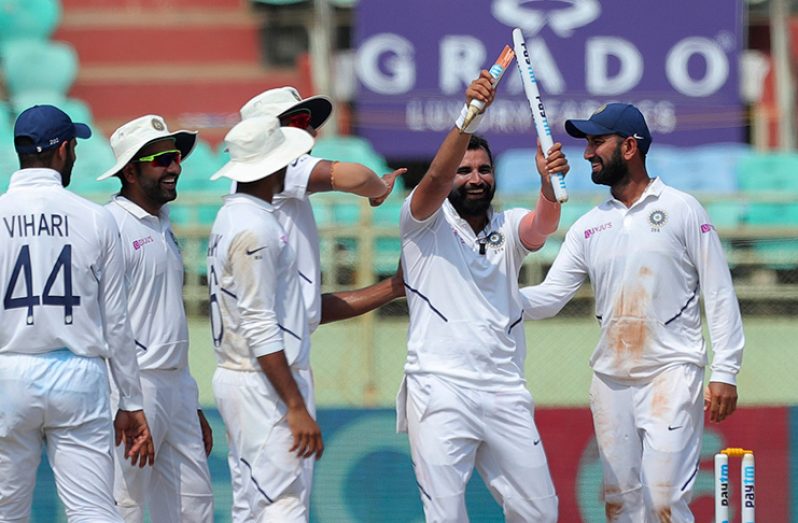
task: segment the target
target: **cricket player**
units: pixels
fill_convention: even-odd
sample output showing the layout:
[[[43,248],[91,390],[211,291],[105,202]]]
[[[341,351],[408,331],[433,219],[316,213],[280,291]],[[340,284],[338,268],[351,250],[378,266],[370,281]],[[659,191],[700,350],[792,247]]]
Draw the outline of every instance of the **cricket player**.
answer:
[[[474,98],[490,104],[495,96],[489,73],[485,70],[466,90],[467,103],[455,127],[449,132],[422,180],[406,200],[401,213],[402,261],[410,319],[405,377],[397,400],[398,430],[407,431],[420,495],[428,522],[468,522],[463,492],[475,466],[502,509],[508,522],[553,522],[557,520],[557,500],[541,439],[534,421],[534,403],[524,377],[525,343],[517,279],[525,255],[542,247],[548,235],[557,229],[560,211],[548,175],[552,172],[567,173],[569,167],[558,143],[553,146],[546,160],[538,147],[536,165],[541,177],[541,192],[534,211],[516,209],[500,212],[490,207],[495,188],[492,156],[486,141],[472,134],[482,115],[462,129],[467,104]]]
[[[601,338],[590,359],[594,374],[590,390],[590,402],[604,475],[604,498],[608,521],[626,522],[695,521],[688,506],[698,470],[703,426],[702,402],[712,422],[720,422],[735,411],[737,399],[735,378],[740,368],[744,339],[738,303],[719,237],[705,210],[693,197],[666,185],[660,178],[650,178],[644,163],[652,139],[642,113],[634,106],[616,102],[603,106],[586,120],[567,120],[566,129],[571,136],[587,139],[584,157],[591,163],[593,183],[610,186],[610,198],[581,217],[569,230],[564,243],[542,285],[522,289],[526,318],[539,319],[556,315],[588,277],[595,293],[595,313],[601,327]],[[703,296],[714,356],[706,400],[701,397],[707,354],[701,326],[699,294]]]
[[[309,366],[310,329],[294,252],[287,236],[274,215],[273,196],[282,191],[287,165],[312,148],[313,137],[303,130],[281,126],[275,117],[254,117],[243,120],[229,131],[224,140],[232,159],[211,178],[225,177],[237,182],[235,193],[227,195],[212,227],[208,255],[208,280],[210,291],[212,334],[217,360],[213,383],[214,395],[226,427],[231,463],[236,463],[240,474],[239,481],[233,484],[235,499],[245,506],[245,512],[233,510],[234,521],[308,522],[305,491],[310,488],[303,461],[321,457],[323,450],[322,434],[308,405],[312,402]]]
[[[0,521],[28,521],[43,443],[69,522],[122,522],[113,505],[113,450],[115,429],[117,445],[124,440],[124,454],[135,467],[153,463],[154,449],[144,414],[135,345],[128,320],[123,263],[118,231],[109,212],[67,190],[76,156],[77,138],[88,139],[92,133],[86,124],[72,122],[68,115],[52,105],[36,105],[22,112],[15,123],[14,138],[21,169],[12,175],[8,191],[0,197],[0,214],[3,224],[0,234],[0,280],[3,303],[0,318]],[[117,415],[112,423],[107,371],[109,367],[119,394]]]
[[[304,302],[308,312],[309,329],[312,334],[320,324],[346,319],[371,311],[404,294],[401,275],[394,275],[366,288],[350,291],[321,294],[320,248],[318,231],[309,197],[316,193],[334,191],[349,193],[368,198],[372,206],[381,205],[390,194],[399,175],[405,173],[407,169],[398,169],[381,177],[366,166],[358,163],[333,161],[304,154],[288,165],[285,176],[284,189],[273,197],[274,215],[286,233],[289,242],[296,255]],[[277,117],[281,126],[302,129],[315,137],[319,128],[326,122],[333,110],[332,102],[325,96],[315,96],[303,99],[294,87],[281,87],[265,91],[250,100],[239,110],[243,119],[261,116]],[[304,377],[311,390],[307,407],[315,417],[313,377],[309,374]],[[236,463],[230,463],[233,484],[239,481],[240,472]],[[247,508],[238,500],[234,498],[234,512],[243,513]],[[312,478],[314,460],[305,460],[306,474]],[[311,490],[307,488],[305,503],[309,506]]]
[[[114,494],[118,510],[127,523],[142,522],[147,507],[153,523],[213,522],[213,497],[207,459],[212,447],[212,432],[198,404],[198,388],[188,369],[188,327],[183,302],[183,260],[170,224],[168,203],[177,197],[176,185],[181,174],[181,161],[190,155],[198,133],[191,131],[170,132],[162,116],[146,115],[124,124],[113,133],[110,140],[116,159],[116,163],[97,179],[119,177],[121,190],[106,207],[114,218],[120,232],[128,295],[128,310],[135,339],[143,392],[144,408],[157,449],[154,467],[142,469],[128,465],[117,451]]]

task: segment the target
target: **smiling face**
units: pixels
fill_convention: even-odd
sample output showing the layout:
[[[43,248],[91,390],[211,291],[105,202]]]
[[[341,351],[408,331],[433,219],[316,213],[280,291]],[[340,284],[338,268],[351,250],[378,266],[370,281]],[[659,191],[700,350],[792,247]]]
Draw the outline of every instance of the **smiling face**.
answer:
[[[492,166],[488,152],[484,148],[468,149],[458,168],[454,181],[453,187],[448,197],[449,201],[461,216],[479,216],[485,214],[490,206],[495,190],[495,180]]]
[[[126,182],[122,194],[152,214],[156,215],[164,204],[174,200],[177,196],[176,185],[181,172],[180,160],[178,155],[168,153],[151,161],[136,161],[139,159],[175,149],[175,139],[165,139],[148,144],[141,149],[132,161],[123,171]],[[164,158],[171,158],[168,164],[164,165]]]
[[[629,178],[629,168],[622,156],[622,148],[624,140],[633,138],[623,138],[617,135],[603,135],[599,136],[587,136],[587,145],[583,157],[591,163],[591,180],[596,184],[606,185],[611,187]]]

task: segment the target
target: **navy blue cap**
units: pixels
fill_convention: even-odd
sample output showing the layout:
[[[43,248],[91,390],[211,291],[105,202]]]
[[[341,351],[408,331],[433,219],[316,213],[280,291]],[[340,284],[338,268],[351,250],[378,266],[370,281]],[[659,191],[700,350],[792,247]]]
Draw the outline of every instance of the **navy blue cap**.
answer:
[[[634,105],[622,103],[612,103],[603,105],[592,114],[588,120],[566,120],[565,128],[570,137],[583,138],[589,135],[594,136],[599,136],[611,134],[616,134],[625,138],[631,136],[635,138],[642,153],[646,154],[650,146],[652,138],[642,113]]]
[[[14,127],[14,138],[27,137],[33,140],[33,145],[22,147],[16,146],[17,152],[22,154],[39,153],[57,147],[62,143],[75,138],[85,139],[91,137],[91,129],[84,123],[74,123],[66,113],[52,105],[35,105],[19,114]]]

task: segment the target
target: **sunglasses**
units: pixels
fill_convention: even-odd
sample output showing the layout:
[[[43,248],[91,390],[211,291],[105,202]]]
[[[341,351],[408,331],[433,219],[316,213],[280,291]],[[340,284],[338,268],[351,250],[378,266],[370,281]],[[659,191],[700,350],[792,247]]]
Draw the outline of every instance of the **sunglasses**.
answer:
[[[147,156],[141,157],[134,161],[144,163],[150,162],[152,167],[160,167],[165,168],[170,166],[174,161],[179,165],[183,154],[177,149],[171,149]]]
[[[280,122],[282,126],[291,127],[302,129],[306,129],[310,126],[311,116],[309,111],[302,110],[281,117]]]

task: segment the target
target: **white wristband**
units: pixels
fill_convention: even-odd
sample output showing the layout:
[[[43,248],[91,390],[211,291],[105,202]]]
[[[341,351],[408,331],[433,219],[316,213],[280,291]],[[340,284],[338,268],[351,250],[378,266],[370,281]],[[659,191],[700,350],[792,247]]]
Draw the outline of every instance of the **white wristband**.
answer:
[[[464,133],[473,134],[477,131],[482,119],[484,115],[484,112],[477,114],[466,128],[463,128],[463,124],[466,117],[468,113],[468,105],[464,104],[460,114],[455,123],[458,129],[459,129]]]

